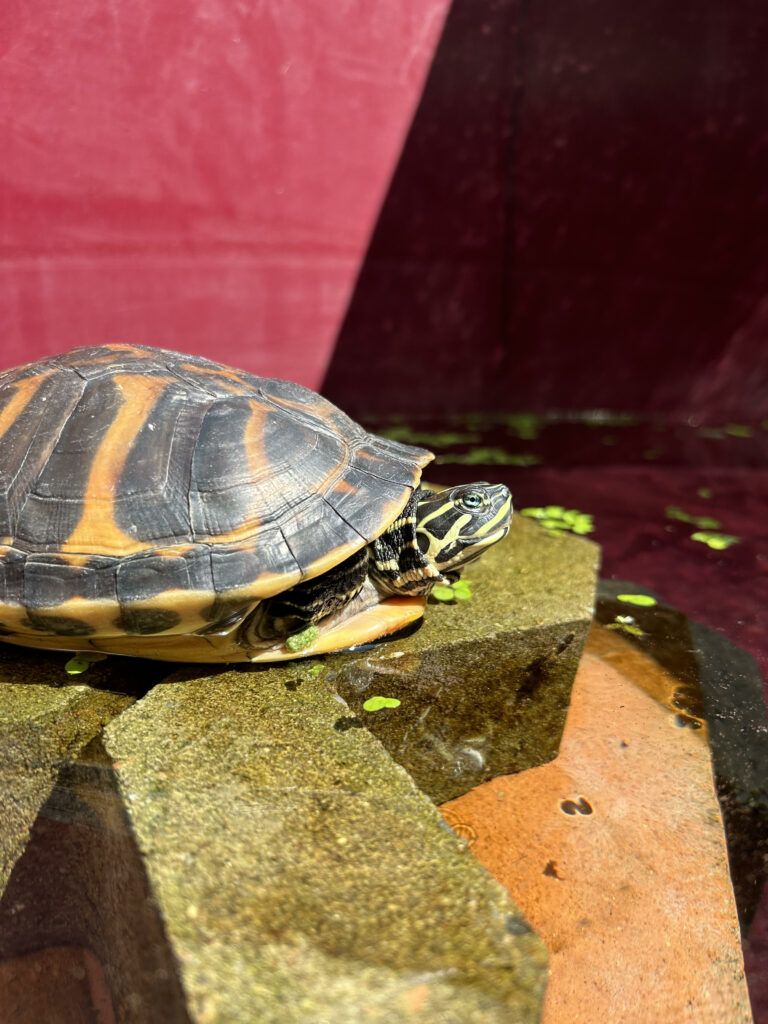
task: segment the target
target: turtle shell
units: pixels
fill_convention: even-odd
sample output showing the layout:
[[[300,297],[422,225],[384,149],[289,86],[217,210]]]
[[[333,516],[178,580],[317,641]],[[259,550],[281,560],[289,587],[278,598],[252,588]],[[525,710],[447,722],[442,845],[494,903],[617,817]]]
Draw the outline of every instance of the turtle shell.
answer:
[[[0,631],[7,639],[36,646],[81,647],[100,638],[200,634],[241,617],[258,601],[325,572],[382,533],[406,504],[431,453],[371,435],[321,396],[293,383],[254,376],[198,357],[140,346],[107,345],[80,349],[9,370],[0,376]]]

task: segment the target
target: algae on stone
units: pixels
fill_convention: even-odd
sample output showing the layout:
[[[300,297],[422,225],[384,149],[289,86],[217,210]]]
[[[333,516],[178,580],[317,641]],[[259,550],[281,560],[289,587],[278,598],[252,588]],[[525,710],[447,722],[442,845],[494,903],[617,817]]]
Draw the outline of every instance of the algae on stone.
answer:
[[[154,691],[105,729],[105,745],[115,765],[129,816],[180,972],[190,1020],[207,1024],[295,1024],[357,1024],[363,1018],[394,1024],[413,1018],[431,1024],[455,1019],[467,1024],[538,1021],[546,969],[545,951],[500,886],[475,862],[463,841],[448,830],[433,807],[309,663],[260,670],[228,671],[196,679],[189,670]]]
[[[113,693],[95,690],[84,684],[66,685],[70,681],[62,669],[59,677],[56,659],[37,653],[0,648],[0,895],[4,889],[14,865],[21,855],[38,812],[49,797],[62,765],[76,758],[80,750],[101,730],[102,726],[131,702],[131,698]]]
[[[374,733],[423,790],[439,803],[455,798],[487,779],[543,764],[556,756],[570,699],[571,688],[592,615],[599,557],[598,545],[577,536],[550,537],[534,522],[517,516],[508,537],[464,572],[471,585],[471,599],[429,603],[422,628],[411,636],[365,651],[329,656],[324,660],[325,674],[367,728]],[[372,695],[399,699],[398,708],[368,712],[363,705]]]

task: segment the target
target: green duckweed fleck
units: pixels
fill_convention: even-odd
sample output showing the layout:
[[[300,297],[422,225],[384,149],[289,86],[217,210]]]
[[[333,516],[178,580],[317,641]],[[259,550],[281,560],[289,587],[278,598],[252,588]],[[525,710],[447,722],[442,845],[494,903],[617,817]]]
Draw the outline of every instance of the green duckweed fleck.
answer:
[[[86,671],[92,663],[101,661],[106,659],[108,655],[98,652],[80,652],[68,660],[65,665],[65,671],[70,675],[76,675],[81,674]]]
[[[313,644],[319,638],[319,631],[318,627],[314,625],[310,625],[300,632],[288,637],[285,642],[285,646],[292,652],[295,653],[305,649]]]
[[[566,509],[561,506],[526,507],[519,512],[523,516],[536,519],[550,536],[560,536],[567,531],[580,535],[584,535],[594,531],[594,523],[591,515],[572,509]]]
[[[657,605],[657,599],[651,596],[637,593],[617,594],[617,600],[626,603],[642,607],[651,607]]]
[[[466,600],[470,599],[472,595],[469,581],[460,579],[450,585],[442,584],[436,585],[432,590],[431,595],[437,600],[443,602],[451,602],[455,600]]]
[[[364,702],[363,707],[364,711],[373,712],[386,708],[396,708],[401,705],[401,701],[396,698],[391,698],[377,695],[369,698]]]
[[[535,414],[523,413],[513,414],[504,417],[503,421],[509,432],[513,434],[522,440],[537,440],[542,426],[542,421],[541,417]]]
[[[699,531],[691,534],[691,539],[705,544],[713,550],[724,550],[740,541],[739,537],[708,531]]]
[[[454,445],[473,444],[480,440],[480,435],[474,432],[440,431],[419,431],[405,425],[397,425],[379,431],[380,435],[393,440],[436,448],[448,448]]]
[[[615,622],[605,625],[609,629],[620,630],[635,636],[644,636],[645,632],[638,626],[619,622]]]
[[[88,668],[90,663],[82,658],[76,657],[72,657],[65,665],[65,671],[70,675],[76,675],[85,672]]]
[[[674,506],[668,506],[665,511],[666,517],[672,519],[694,525],[703,530],[717,530],[720,526],[720,522],[712,517],[706,516],[697,516],[690,514],[679,508]]]
[[[540,464],[542,460],[538,456],[528,453],[511,453],[497,447],[477,447],[468,452],[460,453],[446,453],[437,457],[436,462],[440,464],[487,465],[506,465],[524,467]]]

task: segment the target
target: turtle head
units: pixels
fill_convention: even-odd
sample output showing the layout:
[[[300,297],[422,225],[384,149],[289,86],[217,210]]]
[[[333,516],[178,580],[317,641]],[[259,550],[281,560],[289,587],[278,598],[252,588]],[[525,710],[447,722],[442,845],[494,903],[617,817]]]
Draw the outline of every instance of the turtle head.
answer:
[[[416,510],[416,543],[423,557],[443,577],[451,582],[456,580],[465,566],[481,555],[485,549],[502,539],[508,532],[512,516],[512,496],[506,485],[477,482],[434,492],[420,490]]]

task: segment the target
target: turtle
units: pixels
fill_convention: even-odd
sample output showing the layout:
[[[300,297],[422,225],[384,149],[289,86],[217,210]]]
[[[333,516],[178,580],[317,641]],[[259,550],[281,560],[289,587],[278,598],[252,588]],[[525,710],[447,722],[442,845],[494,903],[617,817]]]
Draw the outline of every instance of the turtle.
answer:
[[[38,360],[0,373],[0,638],[16,645],[72,651],[92,651],[187,662],[272,662],[348,648],[392,635],[422,617],[428,595],[436,584],[456,581],[465,565],[507,534],[512,513],[512,497],[504,484],[474,483],[436,491],[421,484],[421,472],[433,457],[430,451],[371,434],[322,396],[293,382],[261,377],[200,357],[141,345],[105,343]]]

